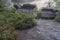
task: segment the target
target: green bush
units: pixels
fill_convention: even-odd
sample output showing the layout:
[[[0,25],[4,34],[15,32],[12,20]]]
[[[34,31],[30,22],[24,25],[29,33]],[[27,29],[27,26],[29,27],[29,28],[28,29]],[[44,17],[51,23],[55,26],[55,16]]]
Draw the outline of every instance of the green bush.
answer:
[[[18,17],[18,19],[16,23],[15,22],[15,27],[19,28],[20,29],[24,29],[33,27],[37,24],[36,23],[34,19],[31,15],[26,14],[22,14],[22,16]],[[21,17],[22,17],[22,18],[21,19]]]
[[[11,24],[15,27],[13,28],[20,28],[18,29],[26,28],[29,27],[27,28],[32,27],[36,24],[33,17],[31,15],[27,14],[19,13],[14,9],[8,10],[4,9],[4,6],[1,0],[0,1],[0,9],[3,9],[1,10],[0,11],[0,21],[3,21]]]
[[[37,13],[37,17],[40,18],[41,18],[41,12],[39,13]]]
[[[55,19],[56,21],[60,22],[60,11],[58,11]]]
[[[17,28],[21,29],[33,27],[37,24],[36,23],[33,17],[34,16],[32,16],[28,14],[19,13],[13,9],[14,10],[5,10],[1,12],[0,13],[0,18],[1,16],[0,20],[2,20],[9,23],[13,24],[14,28],[16,28],[17,30]]]
[[[8,10],[4,9],[4,8],[1,4],[2,4],[0,0],[0,9],[1,9],[0,12],[0,40],[16,40],[16,36],[15,29],[20,28],[18,29],[22,29],[32,27],[36,24],[35,23],[34,19],[31,15],[19,13],[14,9]]]
[[[0,24],[0,40],[16,40],[16,32],[15,34],[14,29],[11,24],[7,23],[3,21],[1,21]]]
[[[16,33],[14,32],[15,30],[12,23],[9,23],[9,22],[8,18],[11,16],[9,16],[12,11],[6,10],[5,11],[4,6],[1,0],[0,1],[0,40],[16,40]]]

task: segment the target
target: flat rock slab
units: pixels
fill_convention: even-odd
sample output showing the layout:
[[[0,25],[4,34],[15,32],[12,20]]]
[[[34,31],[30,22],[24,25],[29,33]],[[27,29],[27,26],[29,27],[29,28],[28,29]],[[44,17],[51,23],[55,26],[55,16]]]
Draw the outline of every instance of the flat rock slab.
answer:
[[[60,40],[60,23],[56,22],[53,20],[47,20],[39,19],[41,20],[36,20],[37,22],[37,26],[28,30],[18,31],[17,30],[18,34],[18,40]]]

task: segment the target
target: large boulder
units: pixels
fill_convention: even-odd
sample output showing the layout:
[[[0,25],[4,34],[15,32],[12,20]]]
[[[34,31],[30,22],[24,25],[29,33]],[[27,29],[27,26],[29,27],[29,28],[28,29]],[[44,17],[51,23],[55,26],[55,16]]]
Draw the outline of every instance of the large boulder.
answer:
[[[45,8],[43,8],[41,13],[41,17],[44,18],[55,18],[56,16],[56,14],[57,10]]]

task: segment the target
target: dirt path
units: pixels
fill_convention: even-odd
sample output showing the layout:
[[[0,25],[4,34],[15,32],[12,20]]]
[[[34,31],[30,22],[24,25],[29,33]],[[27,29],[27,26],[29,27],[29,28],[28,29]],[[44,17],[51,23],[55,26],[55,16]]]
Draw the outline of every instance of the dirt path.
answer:
[[[60,23],[58,23],[53,20],[45,20],[39,19],[41,20],[36,20],[38,25],[36,25],[38,26],[31,29],[22,31],[17,31],[18,33],[18,40],[60,40]]]

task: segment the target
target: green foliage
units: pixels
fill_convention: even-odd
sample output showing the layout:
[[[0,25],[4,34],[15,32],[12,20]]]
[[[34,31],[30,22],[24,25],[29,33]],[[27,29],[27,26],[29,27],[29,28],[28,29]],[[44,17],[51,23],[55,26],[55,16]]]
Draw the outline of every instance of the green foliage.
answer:
[[[15,34],[14,29],[11,24],[7,23],[3,21],[1,21],[0,24],[0,40],[16,40],[16,32]]]
[[[33,27],[35,24],[34,18],[30,15],[29,14],[25,14],[19,13],[13,9],[11,10],[5,10],[0,12],[0,21],[3,21],[13,24],[14,28],[20,28],[21,29],[22,28]]]
[[[0,11],[4,8],[4,4],[3,4],[2,0],[0,0]]]
[[[55,19],[56,19],[56,21],[60,22],[60,11],[58,11]]]
[[[60,0],[56,0],[54,1],[58,4],[56,5],[58,9],[58,10],[57,14],[55,20],[56,18],[56,21],[60,22]]]
[[[12,11],[6,10],[5,11],[4,6],[1,0],[0,1],[0,40],[16,40],[16,33],[14,32],[15,30],[12,24],[10,23],[9,23],[8,19],[9,15],[11,12]]]
[[[16,36],[15,29],[20,28],[18,29],[22,29],[32,27],[36,24],[35,23],[34,19],[31,15],[19,13],[14,9],[8,10],[4,9],[4,6],[1,5],[3,5],[1,1],[0,2],[0,40],[16,40]]]
[[[16,20],[15,27],[16,27],[20,29],[31,28],[29,27],[34,27],[36,24],[33,17],[31,15],[25,14],[19,14],[23,16],[18,17],[17,22]]]
[[[53,0],[56,2],[56,6],[60,11],[60,0]]]
[[[7,9],[4,10],[3,8],[3,11],[0,11],[0,21],[2,21],[13,24],[14,28],[19,28],[20,29],[29,27],[27,28],[32,27],[36,24],[35,23],[34,18],[30,15],[29,14],[25,14],[19,13],[14,9],[10,10],[5,10]]]
[[[41,18],[41,12],[39,12],[38,14],[37,12],[37,17],[40,18]]]

